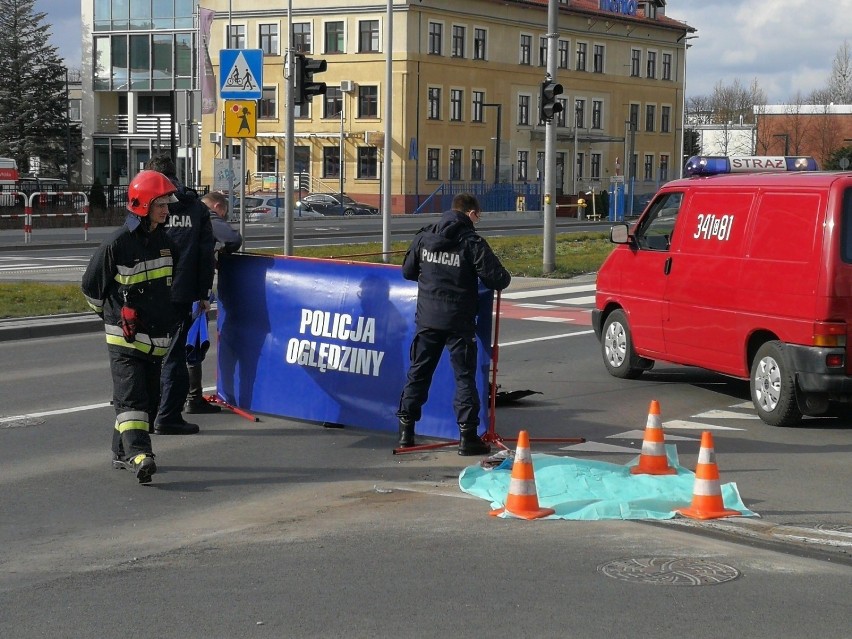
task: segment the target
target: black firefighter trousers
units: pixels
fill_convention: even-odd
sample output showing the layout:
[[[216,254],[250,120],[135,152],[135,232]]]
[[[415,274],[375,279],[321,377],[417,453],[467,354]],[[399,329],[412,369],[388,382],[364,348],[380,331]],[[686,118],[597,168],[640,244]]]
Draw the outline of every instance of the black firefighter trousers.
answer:
[[[421,407],[426,403],[433,376],[445,347],[448,349],[455,380],[455,391],[453,405],[459,424],[479,424],[480,401],[476,386],[477,344],[475,334],[462,335],[457,332],[418,327],[410,348],[410,367],[407,374],[407,380],[401,396],[398,416],[416,422],[421,418]]]
[[[160,392],[160,359],[151,359],[130,349],[122,348],[110,348],[109,353],[111,371],[113,383],[113,402],[116,418],[112,442],[112,451],[122,459],[130,458],[136,454],[152,452],[149,426],[157,411]]]

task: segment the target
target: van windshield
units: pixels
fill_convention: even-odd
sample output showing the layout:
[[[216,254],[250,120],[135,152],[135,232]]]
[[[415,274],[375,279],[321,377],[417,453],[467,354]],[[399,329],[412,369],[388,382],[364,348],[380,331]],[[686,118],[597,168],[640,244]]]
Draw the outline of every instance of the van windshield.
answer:
[[[677,192],[671,192],[664,195],[653,202],[647,214],[641,222],[635,233],[635,237],[639,248],[665,251],[669,250],[672,234],[683,197],[683,193]]]

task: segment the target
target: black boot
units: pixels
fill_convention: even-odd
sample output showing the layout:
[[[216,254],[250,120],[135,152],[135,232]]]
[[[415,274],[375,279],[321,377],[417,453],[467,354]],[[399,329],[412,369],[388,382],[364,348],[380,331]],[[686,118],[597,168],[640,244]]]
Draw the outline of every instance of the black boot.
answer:
[[[200,414],[217,413],[221,412],[221,407],[206,401],[203,396],[202,383],[202,367],[199,365],[187,365],[188,372],[189,388],[187,398],[184,409],[184,412],[191,414]]]
[[[477,434],[478,424],[472,424],[459,424],[460,439],[459,442],[458,454],[464,456],[473,456],[486,455],[490,453],[490,446],[484,442]]]
[[[415,446],[414,422],[405,417],[399,417],[399,437],[398,448],[407,448]]]

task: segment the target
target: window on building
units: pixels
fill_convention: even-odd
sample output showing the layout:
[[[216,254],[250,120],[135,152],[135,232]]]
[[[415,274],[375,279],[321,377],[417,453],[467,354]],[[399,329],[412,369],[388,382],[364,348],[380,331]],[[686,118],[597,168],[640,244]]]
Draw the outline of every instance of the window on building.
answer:
[[[278,117],[276,100],[277,88],[276,86],[264,86],[262,92],[262,97],[258,106],[258,119],[274,119]]]
[[[334,145],[332,146],[324,146],[322,156],[323,160],[322,167],[322,174],[323,178],[340,178],[340,149],[339,145]]]
[[[581,181],[584,177],[585,153],[579,152],[577,154],[577,159],[576,178]]]
[[[483,115],[484,91],[472,91],[472,99],[471,120],[474,122],[483,122],[484,120]]]
[[[452,27],[452,57],[463,58],[465,57],[465,40],[466,30],[464,26],[456,25]]]
[[[68,104],[68,117],[71,122],[79,122],[82,120],[81,113],[81,99],[69,99]]]
[[[575,126],[578,128],[585,128],[586,99],[575,99]]]
[[[304,104],[294,104],[294,118],[299,119],[309,119],[311,116],[311,108],[312,100]]]
[[[264,55],[279,55],[279,45],[278,24],[261,24],[257,27],[259,31],[258,36],[259,48],[263,51]]]
[[[462,179],[462,174],[461,170],[462,164],[462,149],[456,148],[452,148],[450,152],[449,172],[448,176],[450,181],[457,181]]]
[[[129,41],[130,90],[145,90],[151,88],[150,49],[151,40],[149,35],[130,35]]]
[[[428,41],[428,50],[429,54],[438,55],[442,55],[442,42],[443,24],[436,22],[429,22]]]
[[[342,92],[339,87],[328,86],[323,99],[323,118],[339,118],[342,111],[343,105]]]
[[[557,66],[561,69],[569,69],[570,47],[570,42],[567,40],[559,40],[557,44],[558,53],[557,60]]]
[[[257,147],[256,159],[257,157],[257,171],[261,173],[276,173],[276,147],[261,145]]]
[[[630,164],[629,175],[635,177],[637,169],[638,161],[638,154],[634,153],[630,159]]]
[[[671,107],[669,106],[661,106],[661,120],[660,129],[662,133],[670,133]]]
[[[661,182],[667,182],[669,179],[669,156],[666,154],[661,154],[660,159],[660,174],[659,178]]]
[[[547,58],[548,40],[546,36],[540,37],[539,58],[539,66],[546,67],[547,65]]]
[[[520,50],[519,63],[525,65],[531,65],[532,36],[528,35],[520,35]]]
[[[530,125],[530,96],[522,94],[518,96],[518,125]]]
[[[377,52],[380,50],[379,39],[379,20],[363,20],[359,22],[359,46],[358,50],[360,53]]]
[[[587,71],[587,43],[577,43],[577,58],[576,71]]]
[[[567,98],[557,98],[557,102],[563,107],[560,112],[556,114],[555,122],[557,127],[567,127],[568,102]]]
[[[474,28],[473,55],[473,59],[478,60],[486,60],[486,30],[481,28]]]
[[[649,104],[646,107],[646,116],[645,131],[650,132],[655,131],[655,127],[656,109],[655,105]]]
[[[462,121],[463,117],[463,97],[464,93],[463,90],[457,89],[452,89],[450,92],[450,121]]]
[[[641,51],[638,49],[631,49],[631,70],[630,75],[633,77],[639,77],[640,73],[641,61]]]
[[[227,36],[226,40],[229,45],[225,48],[234,49],[246,49],[246,25],[236,25],[232,24],[230,25],[225,25]]]
[[[326,22],[324,26],[325,39],[324,48],[326,53],[344,53],[344,23],[341,21]]]
[[[535,177],[537,181],[543,180],[546,158],[546,154],[542,151],[536,152],[536,166]]]
[[[195,53],[193,47],[193,35],[189,33],[177,33],[175,36],[175,62],[174,89],[192,89],[194,85],[193,72],[193,66],[195,58]]]
[[[427,151],[427,180],[440,180],[440,149],[434,148],[429,148]]]
[[[669,53],[662,53],[662,79],[669,81],[672,79],[671,73],[672,67],[672,55]]]
[[[604,59],[605,49],[604,45],[594,44],[593,61],[593,71],[596,73],[604,73]]]
[[[293,23],[293,49],[298,52],[306,53],[312,53],[312,37],[311,24],[306,22],[307,23]]]
[[[640,105],[634,103],[629,105],[629,121],[631,124],[633,131],[638,131],[639,111]]]
[[[151,46],[152,56],[151,64],[152,68],[152,89],[171,89],[172,85],[172,79],[174,75],[173,62],[173,36],[169,34],[164,35],[156,34],[152,36],[152,42]]]
[[[358,150],[357,177],[363,179],[375,179],[378,175],[377,166],[378,168],[378,149],[374,146],[360,146]]]
[[[519,181],[526,181],[528,178],[529,151],[525,150],[519,150],[517,153],[517,177]]]
[[[603,101],[599,100],[592,100],[592,114],[591,129],[602,129],[602,117]]]
[[[644,159],[643,179],[646,181],[653,181],[653,154],[645,154]]]
[[[378,87],[374,85],[364,85],[358,84],[358,118],[378,118]]]
[[[650,79],[656,78],[656,52],[650,51],[647,54],[647,70],[646,77]]]
[[[600,153],[591,153],[590,160],[590,178],[593,180],[600,180],[601,176],[601,172],[602,156]]]
[[[441,99],[441,89],[436,87],[429,87],[427,90],[427,119],[432,120],[441,120],[441,115],[440,105]]]
[[[483,162],[484,152],[480,149],[473,149],[471,153],[470,179],[473,181],[482,181],[484,176],[483,173]]]

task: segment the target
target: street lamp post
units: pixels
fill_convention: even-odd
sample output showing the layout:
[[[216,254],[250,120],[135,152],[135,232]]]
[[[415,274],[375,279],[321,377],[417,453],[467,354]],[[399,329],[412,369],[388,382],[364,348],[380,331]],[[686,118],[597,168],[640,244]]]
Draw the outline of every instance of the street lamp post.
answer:
[[[500,166],[501,134],[501,120],[502,104],[496,103],[483,103],[481,107],[493,107],[497,109],[496,131],[495,152],[495,164],[494,181],[495,185],[499,182]]]

